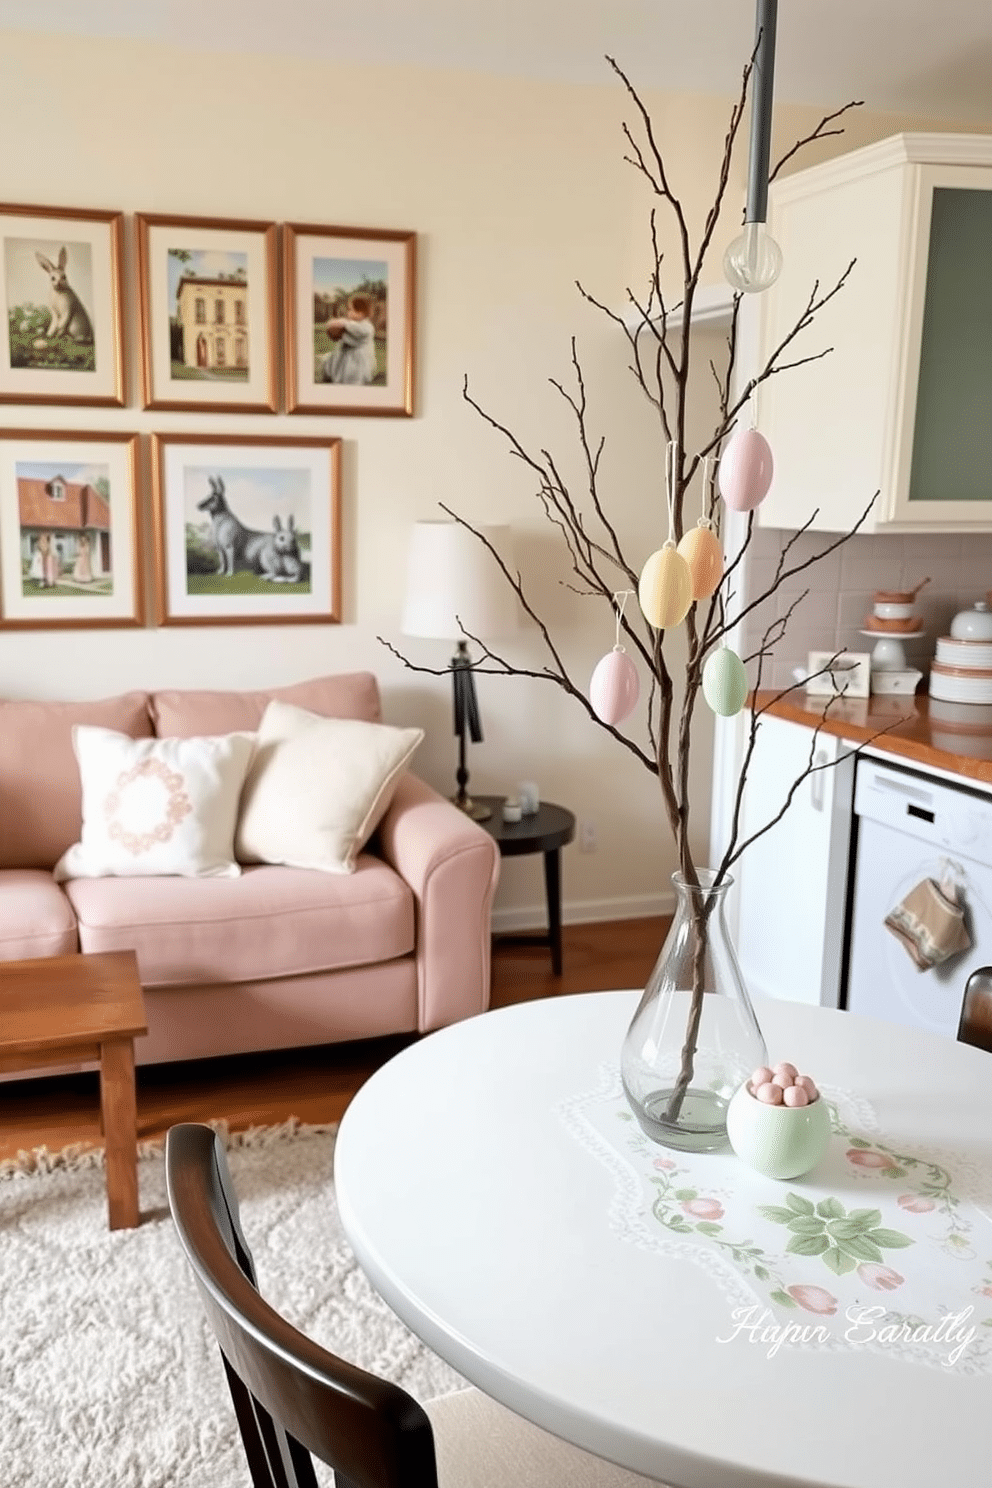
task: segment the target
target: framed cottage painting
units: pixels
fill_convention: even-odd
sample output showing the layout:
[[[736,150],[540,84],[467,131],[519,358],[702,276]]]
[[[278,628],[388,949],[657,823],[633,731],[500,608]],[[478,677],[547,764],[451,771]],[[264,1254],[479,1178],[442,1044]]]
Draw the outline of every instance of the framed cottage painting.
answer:
[[[413,409],[415,274],[415,233],[289,224],[283,227],[285,385],[289,413],[412,415]]]
[[[125,398],[122,310],[123,218],[120,212],[0,204],[0,281],[6,334],[0,337],[0,402],[124,406]]]
[[[277,411],[276,367],[277,306],[276,227],[271,223],[142,214],[137,217],[141,345],[142,396],[145,408],[256,412]]]
[[[158,621],[163,625],[326,623],[341,619],[340,444],[339,439],[248,436],[225,439],[215,434],[152,436]]]
[[[143,625],[140,508],[137,489],[138,434],[20,430],[0,432],[0,628],[19,629],[122,627]]]

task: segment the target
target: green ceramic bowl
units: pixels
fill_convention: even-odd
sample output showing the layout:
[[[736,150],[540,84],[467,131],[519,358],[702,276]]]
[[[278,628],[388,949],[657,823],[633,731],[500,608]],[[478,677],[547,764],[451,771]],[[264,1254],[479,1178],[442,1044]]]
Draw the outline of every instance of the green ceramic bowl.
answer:
[[[727,1110],[727,1130],[730,1143],[740,1160],[768,1177],[779,1179],[795,1178],[811,1170],[823,1157],[829,1144],[831,1129],[829,1108],[822,1097],[805,1107],[770,1106],[758,1101],[743,1084],[735,1093]]]

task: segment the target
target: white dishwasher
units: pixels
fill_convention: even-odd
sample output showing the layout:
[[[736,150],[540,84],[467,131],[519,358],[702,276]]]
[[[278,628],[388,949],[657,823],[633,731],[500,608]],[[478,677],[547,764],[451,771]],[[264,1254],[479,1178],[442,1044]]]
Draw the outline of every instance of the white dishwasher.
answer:
[[[992,964],[992,795],[863,755],[857,762],[854,801],[856,832],[845,980],[848,1010],[956,1037],[966,981],[974,969]],[[921,970],[903,940],[884,923],[925,880],[955,882],[969,944],[928,969]]]

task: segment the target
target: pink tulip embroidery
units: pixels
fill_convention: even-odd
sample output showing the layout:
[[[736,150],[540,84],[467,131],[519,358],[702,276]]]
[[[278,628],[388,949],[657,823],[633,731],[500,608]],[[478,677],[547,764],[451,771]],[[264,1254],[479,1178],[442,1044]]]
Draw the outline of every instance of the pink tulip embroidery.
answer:
[[[653,1165],[657,1169],[663,1171],[674,1171],[677,1165],[673,1160],[667,1159],[655,1159]]]
[[[799,1284],[786,1287],[787,1292],[799,1306],[810,1312],[822,1315],[831,1315],[837,1312],[838,1303],[836,1298],[825,1289],[815,1285]]]
[[[900,1195],[897,1201],[900,1207],[909,1212],[917,1214],[932,1212],[936,1206],[933,1200],[919,1195],[911,1194]]]
[[[695,1198],[682,1203],[681,1207],[686,1214],[701,1220],[714,1221],[721,1219],[725,1213],[721,1204],[715,1200],[703,1198]]]
[[[857,1274],[865,1284],[874,1290],[885,1291],[893,1291],[904,1283],[905,1278],[890,1267],[868,1263],[857,1266]]]
[[[847,1151],[846,1156],[848,1161],[856,1166],[871,1169],[885,1169],[897,1166],[889,1155],[878,1151],[852,1148]]]

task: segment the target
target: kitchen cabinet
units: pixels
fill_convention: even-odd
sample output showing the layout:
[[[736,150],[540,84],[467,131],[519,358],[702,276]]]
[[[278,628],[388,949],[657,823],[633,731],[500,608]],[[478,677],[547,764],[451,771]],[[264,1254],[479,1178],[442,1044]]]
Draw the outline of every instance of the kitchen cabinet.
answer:
[[[992,530],[992,135],[901,134],[773,183],[769,200],[769,227],[784,252],[780,281],[756,300],[761,365],[794,326],[812,294],[829,290],[855,260],[846,284],[785,349],[782,363],[802,363],[768,379],[755,394],[757,423],[772,447],[776,467],[772,488],[757,514],[762,526],[795,529],[810,520],[814,529],[838,532],[851,528],[877,489],[880,494],[862,531],[906,532]]]
[[[826,766],[801,783],[784,818],[748,847],[734,870],[738,881],[738,954],[748,993],[835,1007],[839,996],[849,844],[852,818],[854,758],[849,745],[840,738],[767,714],[762,718],[746,783],[742,812],[745,837],[778,814],[789,788],[811,761]]]

